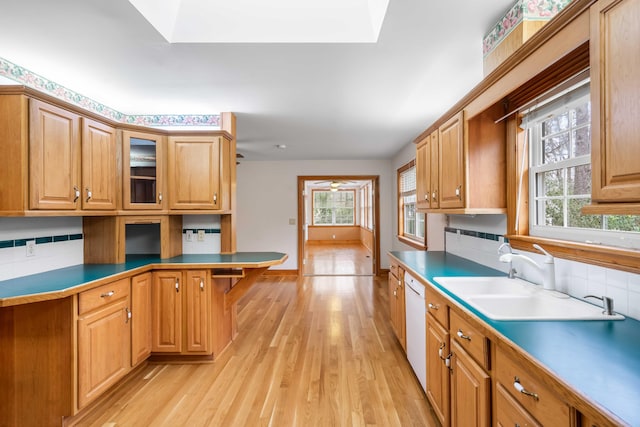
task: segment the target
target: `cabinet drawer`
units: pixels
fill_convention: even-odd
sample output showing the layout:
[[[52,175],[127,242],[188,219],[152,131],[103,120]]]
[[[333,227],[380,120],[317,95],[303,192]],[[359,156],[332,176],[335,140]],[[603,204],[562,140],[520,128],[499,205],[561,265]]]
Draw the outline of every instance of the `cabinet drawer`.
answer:
[[[79,313],[80,315],[109,304],[112,302],[125,298],[129,295],[129,278],[125,278],[81,293],[79,295]]]
[[[450,311],[450,330],[451,336],[463,348],[483,367],[488,370],[489,368],[489,360],[488,339],[470,323],[462,318],[455,311]]]
[[[390,273],[397,278],[400,278],[401,274],[399,272],[399,268],[398,264],[391,264],[390,269]]]
[[[498,383],[496,387],[496,406],[497,410],[496,421],[498,427],[509,427],[513,426],[528,427],[542,427],[509,393],[501,383]]]
[[[426,311],[432,315],[444,328],[449,329],[449,318],[448,307],[446,298],[439,293],[428,284],[425,288],[425,299]]]
[[[521,364],[516,362],[501,350],[497,348],[496,357],[496,378],[498,383],[503,385],[510,395],[542,425],[570,426],[570,407],[557,397],[548,387],[543,384],[538,375],[534,375]],[[530,396],[524,392],[536,394]]]

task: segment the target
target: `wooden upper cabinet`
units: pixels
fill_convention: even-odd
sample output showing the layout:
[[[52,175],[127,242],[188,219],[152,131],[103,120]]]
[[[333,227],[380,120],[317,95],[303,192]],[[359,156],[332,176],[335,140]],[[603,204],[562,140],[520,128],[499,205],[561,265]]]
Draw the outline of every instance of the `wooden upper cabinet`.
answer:
[[[123,131],[123,190],[123,208],[132,210],[141,209],[160,210],[164,208],[166,199],[165,168],[165,157],[166,137],[149,133],[129,131]]]
[[[32,99],[30,103],[30,134],[29,141],[30,209],[74,210],[78,208],[81,189],[80,174],[80,135],[79,131],[80,117],[63,109]]]
[[[464,163],[464,113],[460,112],[439,127],[438,133],[439,143],[439,208],[464,208],[464,180],[465,176]]]
[[[590,14],[591,24],[590,47],[592,119],[592,198],[594,202],[640,202],[640,120],[637,119],[640,114],[640,82],[638,75],[640,62],[640,0],[600,0],[591,7]]]
[[[177,136],[168,138],[168,169],[170,204],[170,209],[203,209],[216,210],[221,209],[223,196],[221,192],[221,157],[222,137],[216,136],[194,136],[182,137]]]
[[[428,136],[418,143],[416,154],[416,184],[417,208],[429,208],[430,194],[430,171],[429,167],[430,149],[430,137]]]
[[[103,124],[83,117],[82,136],[82,209],[89,210],[116,210],[117,184],[117,144],[115,128]]]
[[[430,146],[429,153],[427,153],[426,164],[429,168],[429,174],[427,178],[427,186],[430,190],[431,194],[430,199],[430,208],[434,209],[439,208],[439,198],[438,194],[439,180],[439,172],[440,168],[439,159],[439,138],[438,131],[434,131],[430,136]]]

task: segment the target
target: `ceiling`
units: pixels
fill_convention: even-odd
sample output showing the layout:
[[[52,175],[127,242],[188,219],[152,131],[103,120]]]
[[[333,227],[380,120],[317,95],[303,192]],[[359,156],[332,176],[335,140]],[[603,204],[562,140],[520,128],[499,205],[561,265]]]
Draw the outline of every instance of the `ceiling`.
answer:
[[[214,114],[228,110],[237,113],[237,149],[249,160],[389,159],[434,121],[482,79],[482,37],[513,4],[514,0],[449,0],[436,2],[427,0],[390,0],[377,42],[373,43],[275,43],[266,42],[218,43],[169,43],[128,0],[0,0],[0,56],[62,85],[126,114]],[[221,25],[225,17],[208,10],[204,25]]]

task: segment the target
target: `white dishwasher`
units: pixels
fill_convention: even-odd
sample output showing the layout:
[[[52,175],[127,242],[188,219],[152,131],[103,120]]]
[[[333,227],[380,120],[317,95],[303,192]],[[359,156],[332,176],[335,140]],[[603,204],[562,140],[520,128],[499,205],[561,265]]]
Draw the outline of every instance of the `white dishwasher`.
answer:
[[[405,283],[406,334],[406,345],[407,357],[421,385],[426,393],[426,331],[425,298],[425,290],[424,285],[405,271],[404,279]]]

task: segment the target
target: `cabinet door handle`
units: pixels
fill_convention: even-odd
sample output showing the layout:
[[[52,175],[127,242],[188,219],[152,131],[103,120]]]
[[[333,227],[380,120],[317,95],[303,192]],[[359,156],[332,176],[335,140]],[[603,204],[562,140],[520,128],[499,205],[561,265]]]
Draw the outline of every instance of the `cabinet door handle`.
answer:
[[[179,281],[180,280],[176,279],[175,286],[176,291],[178,294],[179,290]]]
[[[457,334],[458,337],[465,340],[471,341],[471,337],[467,335],[465,335],[461,329],[458,329]]]
[[[433,192],[432,195],[432,199],[434,202],[437,201],[437,190]]]
[[[438,304],[428,303],[428,308],[433,310],[437,310],[439,309],[439,305]]]
[[[515,377],[514,378],[514,387],[516,390],[522,394],[532,397],[534,400],[538,401],[539,397],[537,393],[532,392],[528,391],[524,388],[520,382],[519,378],[517,376]]]
[[[78,187],[74,185],[73,190],[74,188],[74,198],[73,202],[76,203],[80,196],[80,191]]]
[[[201,280],[199,286],[200,286],[200,290],[203,291],[204,291],[204,284],[203,280]]]
[[[459,185],[456,187],[455,194],[458,199],[462,198],[461,197],[461,185]]]
[[[86,201],[88,202],[92,197],[92,193],[90,189],[88,188],[86,188],[87,196]]]
[[[393,292],[394,297],[398,298],[397,297],[397,291],[395,288]]]
[[[126,314],[125,323],[128,323],[132,316],[132,314],[129,308],[127,306],[125,309]]]
[[[158,201],[161,202],[162,202],[163,198],[162,192],[159,192],[158,195]]]
[[[424,194],[424,200],[428,202],[429,200],[429,196],[428,194]]]
[[[218,200],[217,193],[214,193],[213,199],[213,203],[216,204],[217,204],[217,198]]]
[[[109,291],[109,292],[103,293],[99,296],[102,298],[105,298],[113,296],[116,293],[113,291]]]

